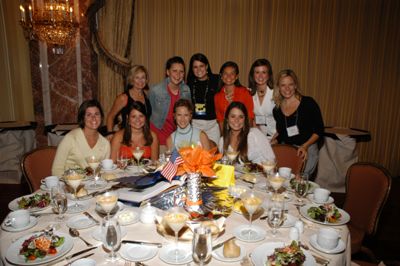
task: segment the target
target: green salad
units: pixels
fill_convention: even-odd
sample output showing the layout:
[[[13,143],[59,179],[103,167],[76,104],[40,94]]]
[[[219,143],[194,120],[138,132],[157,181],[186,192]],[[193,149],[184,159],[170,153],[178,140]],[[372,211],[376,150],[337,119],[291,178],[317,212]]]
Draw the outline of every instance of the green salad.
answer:
[[[42,194],[38,193],[28,197],[23,197],[17,202],[18,204],[18,208],[21,209],[39,208],[43,208],[48,206],[49,205],[51,201],[49,193],[46,193]]]
[[[341,217],[342,216],[338,209],[334,205],[324,204],[326,205],[321,205],[317,207],[311,207],[307,210],[307,214],[313,219],[321,222],[325,222],[326,221],[330,223],[336,223]]]
[[[282,247],[283,248],[276,248],[273,254],[267,257],[266,266],[292,266],[303,265],[304,262],[306,258],[298,243],[296,241],[292,241],[290,245]]]

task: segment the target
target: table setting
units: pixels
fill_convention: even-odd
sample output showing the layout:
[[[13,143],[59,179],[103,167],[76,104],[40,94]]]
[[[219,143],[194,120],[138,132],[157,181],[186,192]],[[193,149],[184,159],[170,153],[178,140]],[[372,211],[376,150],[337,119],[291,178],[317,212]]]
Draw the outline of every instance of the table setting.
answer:
[[[276,162],[265,162],[256,167],[237,165],[232,155],[227,165],[221,164],[226,174],[225,167],[238,168],[233,178],[223,175],[225,186],[215,186],[209,178],[199,177],[201,182],[193,187],[196,196],[188,195],[187,180],[180,183],[145,200],[139,204],[120,199],[130,187],[122,187],[118,181],[136,175],[139,168],[129,169],[125,163],[105,161],[92,166],[93,173],[90,177],[74,172],[68,172],[56,182],[47,184],[45,178],[43,182],[44,189],[11,201],[9,205],[10,213],[1,224],[0,239],[1,261],[3,265],[86,265],[128,265],[138,263],[149,265],[265,265],[268,260],[275,260],[283,256],[287,250],[295,250],[304,265],[351,265],[350,235],[346,224],[351,218],[345,211],[335,206],[329,191],[297,177],[294,186],[290,187],[293,176],[288,169],[276,169]],[[210,168],[218,179],[219,168],[214,172],[213,163],[221,158],[193,149],[185,151],[184,162],[189,162],[193,153],[213,159],[209,169],[199,164],[195,170],[184,163],[178,172],[181,176],[190,171],[199,172],[201,168],[210,177]],[[256,175],[255,179],[248,182],[241,176],[247,174]],[[143,167],[150,164],[137,158],[136,166]],[[105,180],[101,177],[106,173],[116,175],[112,180]],[[97,174],[96,186],[85,186],[89,182],[94,181]],[[83,187],[86,191],[85,195],[78,194]],[[106,186],[98,185],[105,181]],[[33,206],[25,207],[29,203]]]

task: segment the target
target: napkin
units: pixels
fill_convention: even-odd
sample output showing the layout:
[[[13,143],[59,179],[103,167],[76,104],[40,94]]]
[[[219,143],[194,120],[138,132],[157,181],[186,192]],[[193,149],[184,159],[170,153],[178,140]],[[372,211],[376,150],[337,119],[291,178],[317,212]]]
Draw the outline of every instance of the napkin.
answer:
[[[210,180],[210,183],[215,186],[226,187],[233,186],[235,185],[234,166],[215,163],[213,170],[217,173],[215,174],[216,178]]]

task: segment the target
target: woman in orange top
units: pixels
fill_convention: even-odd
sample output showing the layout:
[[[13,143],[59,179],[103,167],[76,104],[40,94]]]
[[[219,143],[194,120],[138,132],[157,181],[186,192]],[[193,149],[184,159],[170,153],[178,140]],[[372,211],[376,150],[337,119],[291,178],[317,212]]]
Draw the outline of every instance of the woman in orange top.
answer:
[[[223,131],[223,123],[225,115],[225,112],[229,104],[234,101],[243,103],[248,111],[249,121],[250,125],[252,125],[254,120],[253,103],[252,97],[247,89],[241,85],[238,77],[239,73],[238,65],[234,62],[228,61],[221,66],[220,73],[221,78],[219,82],[219,86],[220,90],[214,97],[216,116],[221,132]]]
[[[111,146],[111,159],[116,161],[119,156],[123,156],[126,158],[133,158],[133,150],[138,147],[144,151],[142,158],[147,158],[153,160],[158,160],[159,152],[159,142],[156,134],[150,130],[149,123],[146,114],[146,107],[140,102],[136,101],[129,105],[128,109],[127,122],[125,128],[122,129],[115,133],[112,139]]]

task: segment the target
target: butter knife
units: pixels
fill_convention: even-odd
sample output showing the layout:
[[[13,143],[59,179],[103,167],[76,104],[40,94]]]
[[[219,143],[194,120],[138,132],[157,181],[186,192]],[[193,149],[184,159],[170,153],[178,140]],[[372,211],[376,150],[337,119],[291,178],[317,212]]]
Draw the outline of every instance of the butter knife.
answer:
[[[85,212],[82,213],[94,222],[96,223],[96,225],[100,224],[100,222],[94,218],[91,214],[85,211]]]
[[[90,254],[85,255],[79,258],[77,258],[64,265],[64,266],[68,266],[72,264],[74,262],[81,259],[89,257],[93,255],[94,255],[94,253],[90,253]]]
[[[329,264],[330,261],[328,260],[313,254],[312,255],[314,258],[316,262],[317,263],[322,265],[326,265],[325,266]]]
[[[213,251],[221,247],[227,242],[235,238],[236,237],[232,237],[218,244],[213,247],[212,248]]]
[[[147,242],[140,241],[130,240],[122,240],[122,243],[129,243],[133,244],[146,245],[154,245],[158,247],[159,248],[163,247],[162,246],[162,244],[161,243]]]
[[[72,258],[80,255],[89,251],[97,248],[97,246],[93,247],[91,247],[75,253],[65,257],[66,260],[70,260]]]

